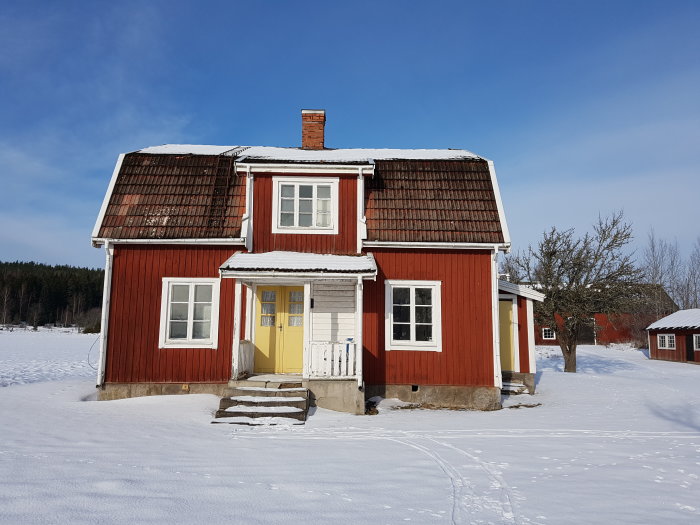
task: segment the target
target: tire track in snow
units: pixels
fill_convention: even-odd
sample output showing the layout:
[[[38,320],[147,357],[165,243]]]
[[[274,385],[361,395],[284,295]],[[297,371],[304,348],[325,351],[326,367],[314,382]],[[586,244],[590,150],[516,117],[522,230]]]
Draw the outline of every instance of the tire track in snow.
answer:
[[[442,458],[437,452],[407,439],[384,437],[383,439],[398,443],[415,449],[426,455],[435,462],[448,477],[452,487],[452,503],[451,522],[456,525],[463,523],[468,523],[467,519],[468,511],[465,507],[464,501],[467,497],[464,493],[465,488],[470,489],[471,495],[470,500],[474,500],[477,496],[471,487],[469,482],[449,463]]]
[[[500,505],[504,520],[504,523],[511,523],[519,525],[521,522],[514,500],[511,488],[500,473],[492,467],[489,463],[482,461],[477,457],[463,449],[456,447],[453,445],[439,441],[431,437],[429,440],[441,446],[446,447],[469,459],[479,466],[487,475],[491,481],[492,487],[497,489],[500,493]]]

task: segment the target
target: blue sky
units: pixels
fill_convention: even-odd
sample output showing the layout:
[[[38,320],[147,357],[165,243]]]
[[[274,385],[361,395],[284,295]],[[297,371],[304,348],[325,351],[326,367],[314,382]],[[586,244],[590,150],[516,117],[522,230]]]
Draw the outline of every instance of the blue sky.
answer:
[[[327,147],[463,147],[495,161],[514,247],[524,249],[552,225],[584,231],[598,217],[622,208],[637,233],[637,247],[642,248],[649,228],[687,250],[700,234],[700,2],[588,1],[417,2],[401,1],[306,2],[302,1],[152,2],[2,2],[0,22],[0,260],[25,260],[96,267],[103,265],[103,254],[90,246],[90,234],[118,154],[162,143],[179,143],[299,146],[301,108],[327,109],[326,142]]]

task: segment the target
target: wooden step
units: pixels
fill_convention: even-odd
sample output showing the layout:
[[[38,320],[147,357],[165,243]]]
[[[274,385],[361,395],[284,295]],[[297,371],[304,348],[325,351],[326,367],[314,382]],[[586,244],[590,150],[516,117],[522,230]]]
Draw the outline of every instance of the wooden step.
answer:
[[[290,406],[306,410],[308,403],[308,398],[305,396],[262,396],[240,395],[238,396],[225,397],[221,399],[219,409],[224,410],[234,406],[266,406],[270,407],[279,406]]]
[[[309,390],[295,385],[275,388],[256,386],[243,386],[229,387],[227,395],[220,400],[219,410],[216,411],[214,423],[225,423],[251,425],[265,424],[269,425],[284,424],[285,420],[294,420],[302,424],[307,419],[309,404]],[[251,420],[260,420],[252,424]]]

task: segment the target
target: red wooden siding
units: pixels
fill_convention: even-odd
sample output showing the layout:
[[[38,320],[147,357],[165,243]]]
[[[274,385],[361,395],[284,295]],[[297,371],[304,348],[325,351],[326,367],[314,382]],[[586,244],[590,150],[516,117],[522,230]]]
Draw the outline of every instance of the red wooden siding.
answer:
[[[624,343],[632,341],[631,328],[632,316],[629,314],[624,314],[611,315],[596,313],[594,316],[596,326],[600,328],[596,332],[596,343],[600,345],[607,345],[613,343]],[[542,330],[543,326],[535,325],[535,344],[540,345],[558,345],[558,339],[546,340],[542,338]],[[657,319],[650,318],[649,324]],[[561,318],[558,318],[558,323],[562,322]]]
[[[687,336],[700,333],[700,330],[689,330],[667,329],[649,331],[649,344],[650,358],[655,359],[680,362],[688,362],[687,355]],[[675,350],[664,350],[658,349],[657,334],[675,334],[676,347]],[[695,362],[700,362],[700,351],[694,351]]]
[[[470,385],[477,386],[494,386],[494,373],[492,307],[491,255],[488,251],[410,250],[396,251],[372,250],[379,269],[377,280],[364,282],[364,371],[366,384]],[[385,310],[385,279],[428,280],[441,280],[442,340],[442,352],[420,351],[385,351]]]
[[[596,333],[596,340],[598,344],[604,344],[628,342],[632,340],[630,325],[633,317],[629,314],[621,314],[613,316],[609,316],[605,314],[595,314],[594,316],[596,325],[601,328]]]
[[[357,216],[356,177],[333,174],[317,174],[323,176],[339,178],[339,187],[338,234],[333,235],[321,234],[272,234],[272,179],[275,174],[255,175],[254,188],[253,252],[260,253],[278,250],[317,253],[350,254],[357,254]]]
[[[112,296],[109,319],[106,371],[106,382],[171,382],[184,383],[229,381],[231,373],[231,353],[233,329],[234,279],[221,279],[220,294],[218,349],[158,349],[161,305],[162,277],[218,277],[218,268],[235,250],[231,247],[163,245],[157,246],[115,246],[112,285]]]
[[[519,354],[520,372],[525,373],[531,372],[530,367],[530,351],[528,341],[527,305],[527,299],[518,295],[517,299],[518,325]]]

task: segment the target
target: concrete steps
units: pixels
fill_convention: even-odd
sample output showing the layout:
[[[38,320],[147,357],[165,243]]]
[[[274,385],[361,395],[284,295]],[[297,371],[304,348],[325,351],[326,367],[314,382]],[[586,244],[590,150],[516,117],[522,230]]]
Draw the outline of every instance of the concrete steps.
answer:
[[[221,399],[219,408],[212,423],[224,423],[257,426],[262,425],[275,425],[304,424],[308,415],[309,401],[309,391],[300,384],[285,383],[274,386],[240,386],[230,387],[226,396]]]

